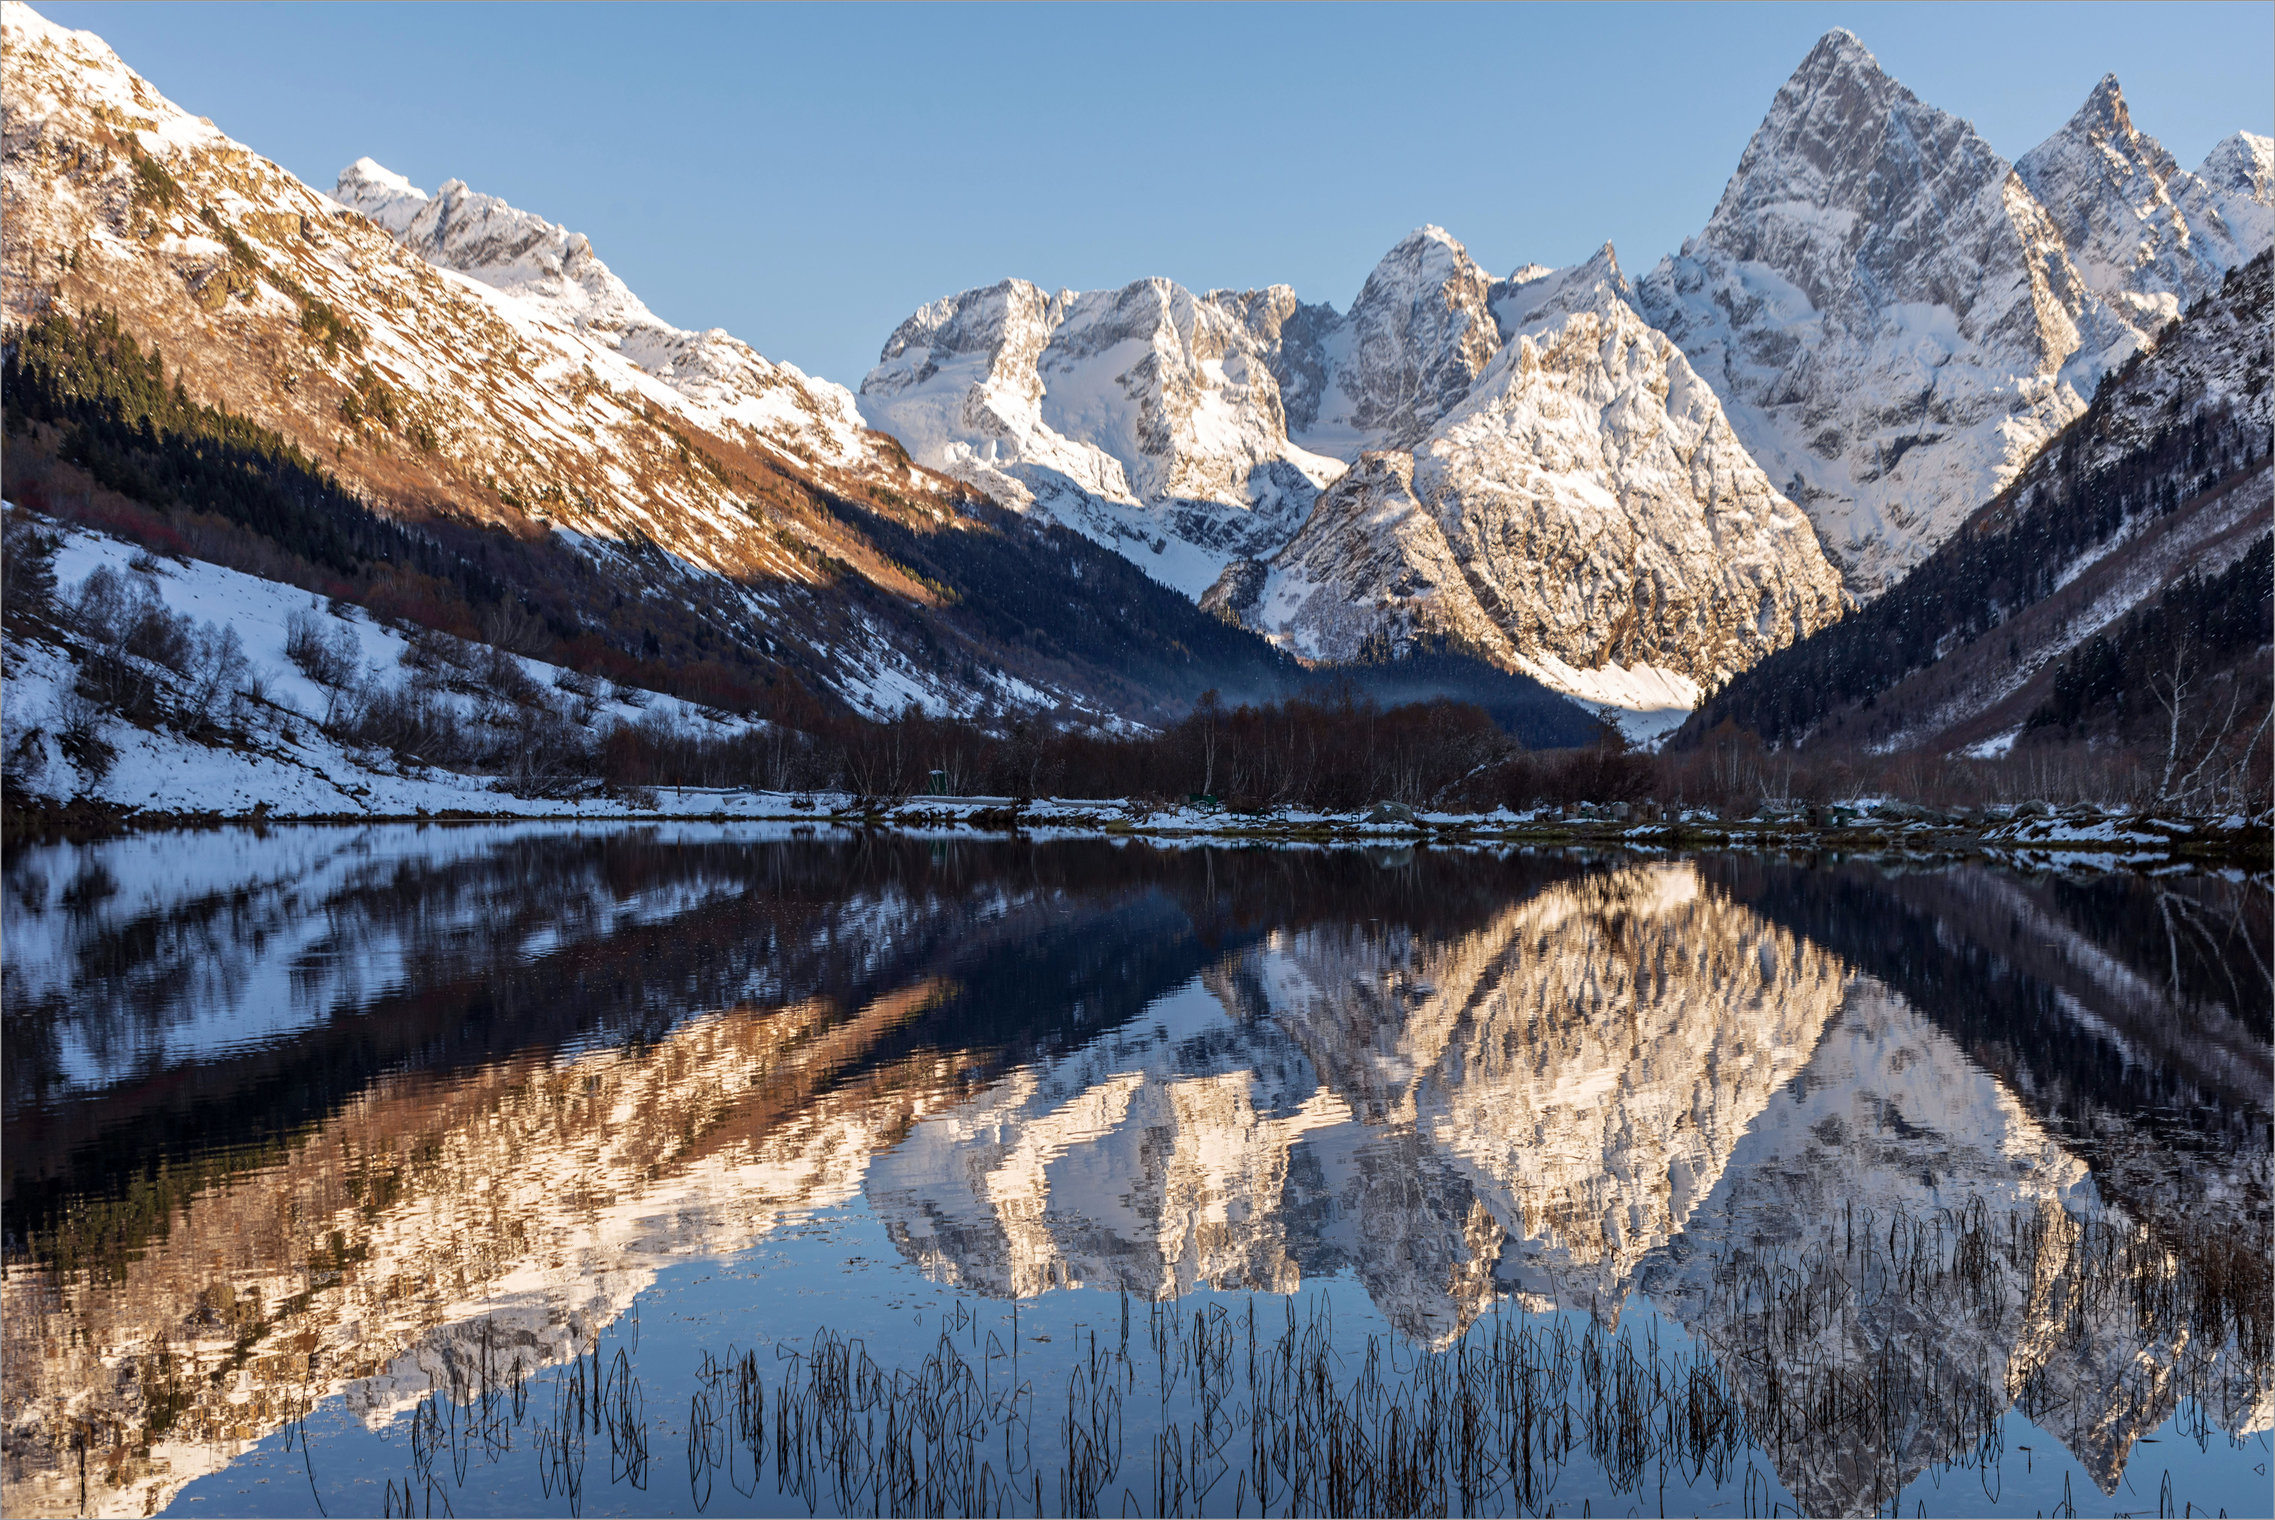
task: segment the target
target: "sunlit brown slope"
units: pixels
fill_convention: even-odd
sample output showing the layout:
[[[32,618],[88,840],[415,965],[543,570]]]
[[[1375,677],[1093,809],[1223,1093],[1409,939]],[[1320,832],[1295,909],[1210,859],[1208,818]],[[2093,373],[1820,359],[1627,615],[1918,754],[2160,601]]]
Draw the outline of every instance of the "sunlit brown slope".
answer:
[[[44,314],[110,310],[196,401],[225,407],[285,436],[396,517],[490,524],[598,567],[604,578],[652,599],[699,603],[725,639],[858,710],[985,705],[1142,713],[1220,682],[1212,657],[1264,668],[1273,658],[1134,573],[1099,582],[1088,545],[1034,527],[911,465],[896,442],[853,426],[818,385],[769,365],[762,405],[686,395],[600,340],[511,295],[427,263],[374,225],[167,100],[91,33],[65,31],[13,2],[0,12],[4,35],[4,322],[11,333]],[[1007,625],[990,592],[1010,583],[1033,598]],[[1132,666],[1133,662],[1193,666],[1189,681]],[[1138,650],[1113,635],[1132,622],[1153,634]]]

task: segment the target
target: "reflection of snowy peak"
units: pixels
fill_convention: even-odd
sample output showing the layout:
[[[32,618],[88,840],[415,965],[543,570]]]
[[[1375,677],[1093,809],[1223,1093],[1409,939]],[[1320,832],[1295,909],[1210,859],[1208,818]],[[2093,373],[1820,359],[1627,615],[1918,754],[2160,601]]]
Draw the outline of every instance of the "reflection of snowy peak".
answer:
[[[367,157],[341,171],[334,198],[365,215],[432,265],[456,271],[522,300],[550,321],[601,341],[699,406],[709,421],[730,431],[745,430],[800,459],[845,468],[878,468],[881,458],[847,389],[769,360],[722,330],[687,332],[664,323],[599,259],[586,238],[451,179],[432,197]]]
[[[1736,430],[1771,476],[1807,509],[1858,593],[1874,594],[1928,551],[2078,411],[2106,359],[2123,357],[2136,337],[2084,284],[2051,221],[2004,161],[1965,122],[1924,104],[1890,77],[1851,34],[1828,33],[1778,93],[1705,229],[1640,283],[1643,311],[1675,339],[1728,404]]]
[[[1443,1345],[1501,1292],[1526,1291],[1615,1306],[1643,1252],[1675,1234],[1759,1109],[1804,1059],[1847,984],[1840,964],[1713,893],[1682,867],[1624,871],[1545,891],[1473,933],[1442,941],[1355,925],[1277,936],[1207,975],[1214,1003],[1192,989],[1155,1006],[1156,1031],[1029,1071],[919,1125],[872,1169],[868,1191],[898,1246],[934,1278],[1003,1294],[1088,1283],[1159,1297],[1203,1285],[1286,1291],[1304,1278],[1350,1269],[1388,1319],[1421,1340]]]
[[[1106,1063],[1090,1052],[1021,1072],[972,1100],[918,1123],[905,1142],[873,1163],[867,1189],[896,1245],[933,1278],[1008,1297],[1077,1285],[1115,1287],[1150,1299],[1205,1286],[1291,1291],[1304,1276],[1281,1206],[1295,1141],[1349,1117],[1295,1053],[1264,1029],[1227,1024],[1221,1007],[1195,986],[1154,1005],[1156,1032],[1119,1043]]]
[[[1268,1008],[1351,1111],[1374,1126],[1410,1125],[1461,1174],[1510,1244],[1500,1247],[1500,1276],[1573,1302],[1616,1306],[1642,1253],[1670,1238],[1717,1178],[1754,1116],[1807,1056],[1848,983],[1840,963],[1700,886],[1688,866],[1624,870],[1540,893],[1476,935],[1432,945],[1351,931],[1305,933],[1261,957],[1257,981]]]
[[[1268,551],[1287,538],[1338,465],[1289,443],[1278,380],[1235,303],[1199,296],[1165,280],[1144,280],[1115,291],[1049,296],[1026,281],[1012,280],[931,303],[901,325],[861,388],[868,417],[900,438],[921,463],[973,482],[1014,504],[1042,509],[1098,541],[1121,548],[1157,578],[1197,597],[1230,557]]]
[[[1792,1262],[1820,1243],[1827,1223],[1853,1218],[1864,1232],[1899,1218],[1925,1220],[1978,1201],[2003,1230],[2010,1211],[2058,1222],[2097,1203],[2085,1166],[2016,1104],[2014,1097],[1908,1003],[1869,979],[1859,982],[1806,1061],[1760,1110],[1711,1190],[1690,1214],[1677,1248],[1654,1252],[1640,1276],[1650,1300],[1714,1348],[1749,1403],[1767,1397],[1758,1365],[1739,1352],[1758,1328],[1728,1296],[1726,1283],[1756,1261]],[[1923,1324],[1909,1300],[1883,1292],[1863,1257],[1834,1256],[1854,1308],[1820,1323],[1810,1347],[1830,1363],[1864,1366],[1885,1345],[1923,1386],[1941,1386],[1963,1368],[1969,1397],[2003,1409],[2023,1368],[2014,1364],[2044,1311],[2040,1284],[1993,1250],[1997,1303],[2025,1305],[2024,1317],[1950,1312]],[[1912,1479],[1955,1438],[1958,1410],[1973,1407],[1967,1398],[1949,1398],[1905,1438],[1911,1454],[1893,1476],[1885,1453],[1859,1452],[1839,1437],[1810,1429],[1778,1433],[1772,1446],[1779,1473],[1808,1514],[1867,1514],[1893,1478]]]
[[[2065,127],[2016,162],[2015,171],[2047,210],[2088,287],[2149,334],[2217,286],[2227,270],[2247,260],[2250,252],[2226,224],[2212,187],[2180,168],[2160,143],[2135,128],[2115,76],[2109,74]]]

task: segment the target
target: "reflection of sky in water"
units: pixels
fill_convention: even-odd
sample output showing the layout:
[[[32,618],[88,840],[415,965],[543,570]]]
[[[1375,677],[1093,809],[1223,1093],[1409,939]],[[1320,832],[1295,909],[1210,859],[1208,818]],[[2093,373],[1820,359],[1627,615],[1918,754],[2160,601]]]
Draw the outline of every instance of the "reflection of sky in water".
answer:
[[[273,859],[226,835],[210,860],[144,840],[11,862],[10,1077],[11,1226],[226,1132],[253,1149],[180,1198],[55,1320],[38,1271],[4,1284],[23,1383],[136,1430],[161,1343],[225,1371],[150,1448],[111,1469],[118,1505],[290,1513],[308,1506],[308,1461],[333,1512],[368,1510],[405,1466],[411,1408],[475,1319],[506,1326],[549,1381],[589,1334],[613,1349],[636,1313],[654,1467],[646,1494],[606,1493],[606,1452],[588,1465],[589,1510],[688,1509],[683,1433],[697,1350],[796,1344],[822,1324],[864,1336],[879,1361],[921,1359],[955,1303],[990,1320],[1017,1293],[1041,1394],[1060,1391],[1074,1327],[1135,1296],[1330,1295],[1351,1357],[1371,1334],[1442,1347],[1497,1315],[1602,1316],[1665,1354],[1743,1346],[1720,1263],[1799,1263],[1844,1218],[2035,1220],[2058,1245],[2089,1220],[2132,1245],[2229,1221],[2264,1250],[2266,1034],[2202,991],[2259,966],[2127,937],[2150,887],[2046,882],[1982,871],[1814,871],[1735,860],[1619,864],[1422,852],[1386,867],[1361,857],[1043,846],[765,845],[747,831],[682,829],[633,837],[548,829],[286,831]],[[1864,1307],[1810,1346],[1835,1358],[1901,1333],[1909,1370],[2072,1400],[2060,1442],[2007,1411],[1999,1512],[2096,1505],[2137,1508],[2124,1484],[2172,1466],[2175,1502],[2242,1513],[2229,1488],[2265,1493],[2268,1378],[2113,1313],[2064,1340],[2074,1263],[1992,1265],[2006,1319]],[[1721,1485],[1670,1483],[1675,1508],[1852,1504],[1872,1490],[1840,1450],[1801,1441]],[[545,1507],[521,1447],[447,1492],[458,1514]],[[2264,890],[2204,879],[2180,910],[2264,939]],[[1905,1498],[1935,1513],[1983,1511],[1977,1476],[1907,1464]],[[2241,1454],[2215,1429],[2206,1453],[2175,1429],[2173,1368],[2197,1377],[2213,1425],[2257,1432]],[[1552,1502],[1629,1505],[1582,1456],[1567,1466]],[[323,1396],[304,1456],[277,1429],[304,1390]],[[262,1127],[283,1094],[299,1117]],[[709,1509],[745,1505],[722,1480]]]

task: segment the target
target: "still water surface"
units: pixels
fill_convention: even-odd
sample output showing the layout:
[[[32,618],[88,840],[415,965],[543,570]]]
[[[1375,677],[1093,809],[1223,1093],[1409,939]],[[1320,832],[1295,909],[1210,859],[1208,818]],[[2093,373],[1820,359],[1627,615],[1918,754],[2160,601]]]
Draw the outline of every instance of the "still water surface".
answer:
[[[744,828],[383,827],[208,832],[19,850],[6,867],[4,1419],[0,1504],[9,1513],[1537,1513],[2268,1514],[2275,1341],[2269,1301],[2270,893],[2264,877],[2017,875],[1989,868],[1434,851],[1251,850],[808,835]]]

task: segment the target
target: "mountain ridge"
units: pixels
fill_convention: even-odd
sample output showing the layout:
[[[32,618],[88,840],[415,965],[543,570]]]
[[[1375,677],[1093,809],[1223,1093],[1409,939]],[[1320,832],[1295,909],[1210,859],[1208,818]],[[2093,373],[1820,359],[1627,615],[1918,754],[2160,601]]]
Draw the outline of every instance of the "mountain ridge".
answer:
[[[2083,414],[1901,584],[1854,619],[1771,656],[1703,704],[1680,740],[1688,744],[1726,720],[1773,744],[1839,743],[1882,749],[2002,748],[2015,742],[2054,678],[2058,661],[2094,634],[2153,602],[2189,572],[2218,573],[2270,533],[2275,484],[2267,410],[2275,385],[2269,350],[2275,343],[2275,254],[2262,253],[2193,306],[2163,342],[2114,372]]]

